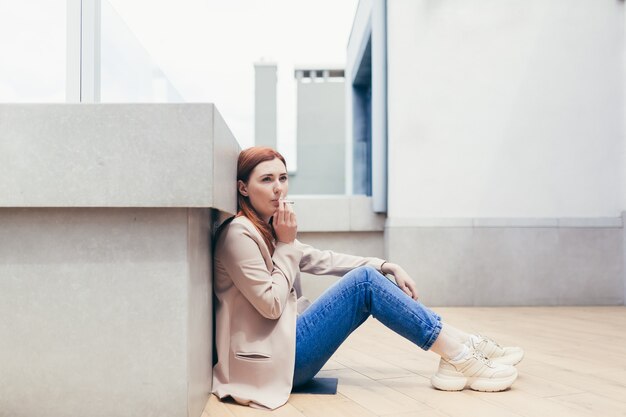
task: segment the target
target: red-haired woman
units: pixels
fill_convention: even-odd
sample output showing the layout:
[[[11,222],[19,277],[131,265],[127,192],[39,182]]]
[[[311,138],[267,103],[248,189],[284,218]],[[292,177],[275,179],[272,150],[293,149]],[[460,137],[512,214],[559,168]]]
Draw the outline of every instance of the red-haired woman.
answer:
[[[522,360],[523,352],[520,348],[503,348],[486,337],[468,334],[442,322],[442,318],[419,302],[416,284],[399,265],[378,258],[354,256],[319,250],[298,241],[296,216],[289,201],[285,200],[288,190],[288,175],[284,158],[272,148],[252,147],[241,152],[238,161],[237,184],[239,213],[221,226],[215,248],[214,289],[218,301],[216,308],[216,342],[218,361],[214,368],[213,391],[220,399],[229,396],[241,404],[274,409],[286,403],[292,388],[308,381],[316,374],[345,339],[371,315],[424,350],[431,350],[441,356],[439,368],[430,381],[436,388],[444,390],[461,390],[467,387],[478,391],[501,391],[511,386],[518,374],[513,365]],[[321,275],[344,276],[299,315],[296,289],[300,271]],[[383,274],[394,275],[395,284]]]

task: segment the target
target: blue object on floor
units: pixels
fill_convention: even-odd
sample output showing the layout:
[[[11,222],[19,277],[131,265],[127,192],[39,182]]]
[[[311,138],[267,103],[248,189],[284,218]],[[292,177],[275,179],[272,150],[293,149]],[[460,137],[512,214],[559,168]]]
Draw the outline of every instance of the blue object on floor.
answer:
[[[306,383],[292,389],[292,393],[305,394],[322,394],[335,395],[337,392],[338,378],[314,378]]]

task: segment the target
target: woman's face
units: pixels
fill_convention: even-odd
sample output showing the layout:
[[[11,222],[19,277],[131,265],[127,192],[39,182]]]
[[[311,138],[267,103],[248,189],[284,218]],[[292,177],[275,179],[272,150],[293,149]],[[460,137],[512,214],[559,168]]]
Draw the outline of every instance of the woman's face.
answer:
[[[286,197],[288,190],[288,176],[285,166],[280,159],[276,158],[259,164],[253,169],[247,184],[242,181],[238,181],[238,189],[241,194],[248,197],[252,206],[262,219],[269,222],[269,220],[277,209],[279,204],[277,199]]]

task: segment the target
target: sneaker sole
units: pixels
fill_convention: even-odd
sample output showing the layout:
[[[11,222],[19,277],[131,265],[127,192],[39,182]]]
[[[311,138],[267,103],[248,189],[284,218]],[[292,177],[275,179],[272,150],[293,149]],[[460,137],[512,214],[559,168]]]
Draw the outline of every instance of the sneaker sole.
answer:
[[[466,387],[476,391],[487,392],[496,392],[503,391],[509,388],[517,378],[518,374],[517,371],[510,376],[501,378],[470,378],[459,376],[448,376],[439,374],[435,374],[431,379],[432,385],[437,389],[445,391],[460,391],[466,388]]]

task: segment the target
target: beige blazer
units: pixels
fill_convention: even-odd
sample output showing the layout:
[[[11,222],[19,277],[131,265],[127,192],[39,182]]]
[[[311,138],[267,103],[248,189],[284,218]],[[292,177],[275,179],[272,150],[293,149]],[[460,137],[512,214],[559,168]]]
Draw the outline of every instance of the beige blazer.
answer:
[[[216,313],[216,345],[218,361],[214,367],[212,392],[220,398],[230,396],[239,403],[256,407],[274,409],[286,403],[292,388],[295,359],[295,337],[297,310],[297,296],[293,285],[299,277],[300,270],[317,275],[343,275],[356,267],[368,265],[380,269],[384,261],[377,258],[366,258],[318,250],[296,240],[292,245],[278,242],[272,257],[260,233],[246,217],[237,217],[222,230],[215,247],[214,276],[214,290],[217,298]]]

